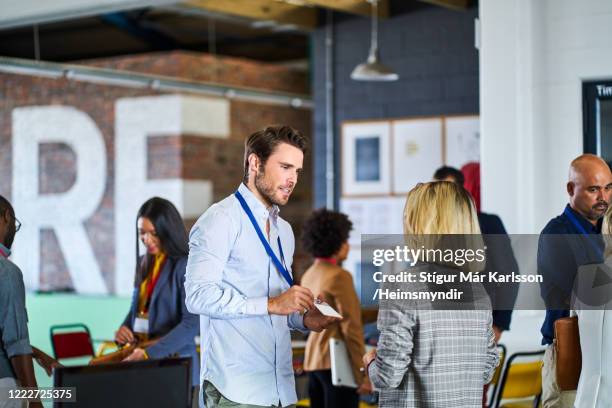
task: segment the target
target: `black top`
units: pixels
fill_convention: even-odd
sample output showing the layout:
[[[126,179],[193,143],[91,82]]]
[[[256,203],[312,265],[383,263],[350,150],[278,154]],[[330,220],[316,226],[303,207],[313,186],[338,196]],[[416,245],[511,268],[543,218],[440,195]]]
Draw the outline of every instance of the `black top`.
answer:
[[[518,264],[514,255],[509,237],[501,220],[497,215],[479,212],[478,219],[484,243],[487,248],[487,263],[485,267],[485,271],[498,271],[501,273],[508,273],[513,272],[519,273]],[[508,305],[514,305],[519,289],[519,284],[497,284],[489,283],[484,285],[493,305],[493,325],[503,330],[509,330],[511,320],[512,312],[511,308],[507,308]],[[504,310],[495,310],[495,304],[504,305]]]

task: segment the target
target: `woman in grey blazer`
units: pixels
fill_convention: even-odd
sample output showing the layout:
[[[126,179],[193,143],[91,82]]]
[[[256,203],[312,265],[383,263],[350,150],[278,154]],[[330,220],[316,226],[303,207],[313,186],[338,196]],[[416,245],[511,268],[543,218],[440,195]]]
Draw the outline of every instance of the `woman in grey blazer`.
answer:
[[[365,355],[363,360],[373,386],[380,391],[379,407],[420,407],[425,408],[482,407],[483,386],[490,381],[499,360],[492,328],[491,304],[481,283],[462,283],[457,278],[454,283],[381,283],[381,289],[388,289],[392,292],[447,292],[453,289],[464,293],[460,300],[392,300],[381,298],[378,319],[379,338],[378,347]],[[407,248],[433,248],[474,249],[483,247],[476,213],[470,196],[463,188],[452,182],[440,181],[418,185],[409,192],[404,211],[404,229]],[[479,270],[485,264],[471,261],[459,266],[458,258],[451,262],[419,257],[415,265],[407,270],[419,276],[431,276],[435,271],[438,275],[458,277],[460,270]]]
[[[145,255],[139,256],[137,246],[137,267],[134,288],[130,310],[114,338],[120,344],[132,343],[152,339],[159,339],[156,343],[145,348],[136,348],[124,361],[135,361],[147,359],[158,359],[176,355],[192,358],[192,382],[194,386],[198,385],[199,373],[199,359],[196,351],[195,338],[199,333],[199,318],[188,312],[185,305],[184,277],[186,269],[188,250],[188,237],[182,220],[175,206],[169,201],[155,196],[142,205],[137,215],[137,235],[147,251]]]

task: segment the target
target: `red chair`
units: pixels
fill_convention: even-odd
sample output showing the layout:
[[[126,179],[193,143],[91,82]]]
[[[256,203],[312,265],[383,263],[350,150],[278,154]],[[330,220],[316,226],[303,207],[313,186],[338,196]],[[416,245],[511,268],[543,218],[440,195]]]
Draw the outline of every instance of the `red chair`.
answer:
[[[51,327],[50,332],[51,342],[55,359],[59,359],[81,357],[94,357],[94,350],[90,332],[87,326],[83,324],[77,323],[78,324],[56,325]]]

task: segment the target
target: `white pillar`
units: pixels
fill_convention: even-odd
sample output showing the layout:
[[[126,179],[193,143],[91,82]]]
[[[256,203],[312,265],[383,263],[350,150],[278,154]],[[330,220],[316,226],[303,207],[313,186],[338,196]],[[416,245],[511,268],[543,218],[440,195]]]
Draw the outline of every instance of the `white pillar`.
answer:
[[[229,104],[227,100],[211,98],[170,95],[158,96],[119,99],[116,104],[115,182],[116,270],[115,289],[118,294],[128,294],[132,291],[135,268],[136,215],[139,208],[146,200],[154,196],[163,197],[173,202],[184,218],[196,218],[212,203],[213,190],[211,181],[197,181],[177,179],[151,180],[147,178],[147,137],[188,134],[210,137],[228,137],[230,132],[229,117]]]

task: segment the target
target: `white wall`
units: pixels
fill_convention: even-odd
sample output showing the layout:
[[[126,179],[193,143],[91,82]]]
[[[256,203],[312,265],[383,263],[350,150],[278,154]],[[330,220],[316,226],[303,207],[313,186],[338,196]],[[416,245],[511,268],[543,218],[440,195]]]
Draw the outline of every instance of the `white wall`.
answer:
[[[480,97],[482,157],[481,161],[483,210],[500,214],[510,233],[538,233],[548,220],[561,212],[567,201],[565,187],[569,162],[582,152],[582,80],[612,78],[612,0],[480,0],[481,39],[480,56]]]

